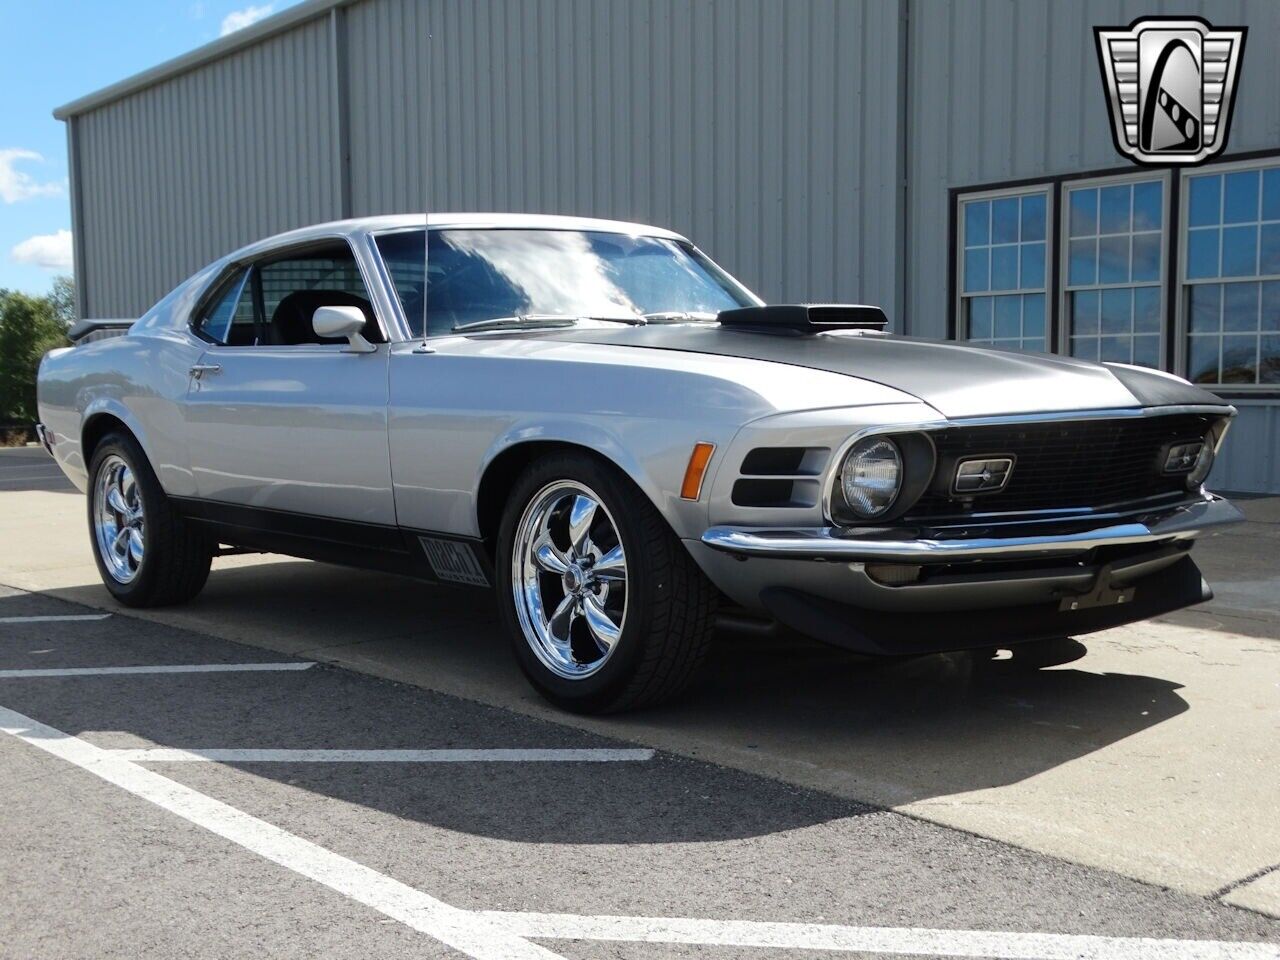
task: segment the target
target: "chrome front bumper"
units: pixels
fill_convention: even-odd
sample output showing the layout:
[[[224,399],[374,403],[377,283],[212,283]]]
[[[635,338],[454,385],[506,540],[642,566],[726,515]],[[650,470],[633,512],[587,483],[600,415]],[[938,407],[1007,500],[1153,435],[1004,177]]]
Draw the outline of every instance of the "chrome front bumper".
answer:
[[[1007,535],[966,536],[964,528],[922,529],[918,539],[904,539],[902,530],[886,529],[712,527],[703,534],[701,542],[715,550],[739,556],[798,560],[861,561],[920,564],[976,560],[1074,556],[1101,547],[1194,539],[1209,529],[1245,520],[1243,514],[1229,501],[1207,494],[1202,500],[1148,513],[1123,522],[1112,519],[1100,526],[1039,534],[1032,525],[1021,525]],[[1082,518],[1061,520],[1055,525],[1079,528]],[[984,524],[984,532],[993,528]]]

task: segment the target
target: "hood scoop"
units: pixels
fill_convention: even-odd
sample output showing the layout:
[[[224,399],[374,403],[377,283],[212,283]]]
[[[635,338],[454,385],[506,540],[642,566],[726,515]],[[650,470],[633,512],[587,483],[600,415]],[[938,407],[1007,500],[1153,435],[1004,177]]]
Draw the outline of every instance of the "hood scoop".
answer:
[[[813,334],[834,330],[854,330],[883,332],[889,321],[880,307],[854,304],[782,304],[732,309],[720,312],[717,318],[722,327],[759,332],[785,332]]]

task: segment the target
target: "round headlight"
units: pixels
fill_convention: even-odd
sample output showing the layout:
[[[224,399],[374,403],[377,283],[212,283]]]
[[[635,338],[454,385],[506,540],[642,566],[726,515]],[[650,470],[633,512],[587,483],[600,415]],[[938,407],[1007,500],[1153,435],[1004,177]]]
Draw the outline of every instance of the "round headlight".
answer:
[[[891,440],[881,437],[871,437],[858,442],[846,455],[840,470],[841,487],[846,503],[859,516],[870,518],[883,514],[892,506],[901,488],[902,476],[902,457],[896,444]]]
[[[1214,437],[1211,432],[1205,437],[1195,464],[1192,470],[1187,476],[1186,481],[1189,489],[1196,490],[1205,482],[1211,470],[1214,460]]]

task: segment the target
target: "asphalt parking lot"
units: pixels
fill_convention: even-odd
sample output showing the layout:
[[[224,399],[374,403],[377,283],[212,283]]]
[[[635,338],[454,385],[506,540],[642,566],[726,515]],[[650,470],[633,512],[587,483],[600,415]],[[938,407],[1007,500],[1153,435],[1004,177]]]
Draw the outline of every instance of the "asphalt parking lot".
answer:
[[[1205,609],[1091,638],[1083,661],[1028,675],[976,670],[962,656],[874,666],[823,648],[724,638],[706,679],[686,702],[631,717],[592,721],[558,715],[533,698],[507,659],[483,594],[433,591],[410,581],[270,557],[219,560],[207,591],[193,606],[139,616],[114,606],[97,582],[83,528],[83,503],[40,450],[0,451],[0,840],[0,956],[317,956],[794,956],[835,949],[863,956],[1073,957],[1280,957],[1279,670],[1275,501],[1255,501],[1237,542],[1201,544],[1203,567],[1226,586]]]

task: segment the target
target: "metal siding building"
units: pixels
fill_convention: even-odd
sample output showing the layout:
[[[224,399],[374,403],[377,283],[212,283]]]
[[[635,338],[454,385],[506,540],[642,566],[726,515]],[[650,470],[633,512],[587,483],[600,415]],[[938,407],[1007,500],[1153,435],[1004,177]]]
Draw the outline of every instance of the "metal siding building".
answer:
[[[957,241],[969,197],[1044,196],[1048,267],[1039,296],[1049,349],[1076,349],[1067,322],[1068,303],[1065,204],[1095,178],[1136,178],[1144,172],[1116,155],[1100,82],[1092,29],[1155,13],[1200,13],[1216,25],[1248,24],[1253,37],[1243,61],[1228,157],[1280,150],[1280,60],[1265,44],[1280,33],[1280,7],[1267,0],[1190,5],[989,0],[532,0],[310,0],[261,23],[58,110],[68,123],[76,262],[82,316],[136,316],[197,267],[238,245],[291,227],[346,216],[430,209],[564,213],[652,222],[684,232],[767,300],[879,302],[899,331],[925,336],[967,336],[968,293],[959,291]],[[1213,480],[1224,489],[1280,492],[1280,388],[1221,386],[1242,411]],[[1187,364],[1177,200],[1185,190],[1182,174],[1156,171],[1163,199],[1160,366],[1185,373]]]

